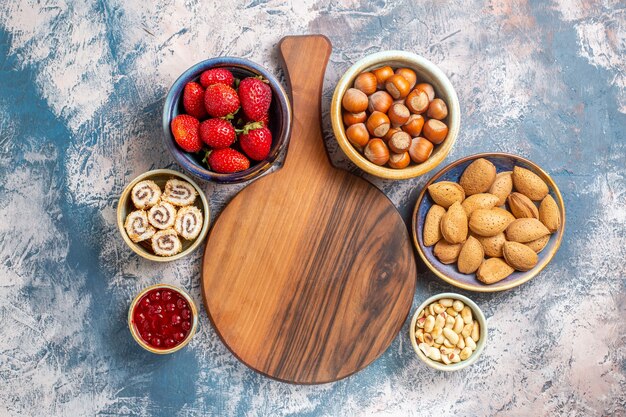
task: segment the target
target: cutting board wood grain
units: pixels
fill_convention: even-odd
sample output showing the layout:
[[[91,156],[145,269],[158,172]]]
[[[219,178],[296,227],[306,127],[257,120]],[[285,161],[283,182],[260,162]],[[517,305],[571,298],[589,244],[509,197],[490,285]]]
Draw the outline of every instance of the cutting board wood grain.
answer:
[[[324,73],[331,51],[331,44],[325,36],[288,36],[278,44],[290,83],[294,117],[292,134],[284,167],[252,183],[235,196],[216,220],[207,241],[203,262],[202,291],[208,314],[219,336],[236,357],[254,370],[283,381],[306,384],[330,382],[346,377],[368,365],[386,350],[403,325],[412,303],[416,279],[415,260],[407,229],[397,210],[384,194],[366,181],[332,166],[325,150],[321,128],[320,104]]]

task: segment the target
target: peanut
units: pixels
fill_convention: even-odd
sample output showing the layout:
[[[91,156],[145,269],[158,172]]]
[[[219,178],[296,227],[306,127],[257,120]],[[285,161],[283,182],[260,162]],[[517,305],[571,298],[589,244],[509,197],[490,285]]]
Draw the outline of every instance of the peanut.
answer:
[[[455,300],[452,307],[455,311],[460,312],[461,312],[464,307],[464,303],[458,300]]]
[[[465,324],[468,324],[472,322],[473,320],[471,309],[467,306],[465,306],[460,313],[461,313],[461,317],[462,317]]]
[[[470,337],[466,337],[465,339],[465,343],[466,347],[468,347],[472,349],[472,351],[476,349],[477,346],[473,339]]]
[[[447,308],[450,307],[452,307],[453,303],[453,300],[448,298],[442,298],[444,299],[440,299],[439,302],[441,305]]]
[[[432,332],[433,329],[435,324],[435,317],[431,315],[426,318],[424,325],[424,332],[428,333]]]
[[[459,335],[452,330],[448,328],[444,328],[443,330],[443,334],[447,340],[448,339],[452,344],[456,345],[458,343],[459,339]]]
[[[475,322],[473,328],[472,327],[471,337],[474,342],[478,342],[478,341],[480,337],[480,327],[478,322]]]
[[[468,347],[467,346],[460,352],[460,356],[459,354],[461,360],[465,360],[469,358],[471,355],[473,351]]]

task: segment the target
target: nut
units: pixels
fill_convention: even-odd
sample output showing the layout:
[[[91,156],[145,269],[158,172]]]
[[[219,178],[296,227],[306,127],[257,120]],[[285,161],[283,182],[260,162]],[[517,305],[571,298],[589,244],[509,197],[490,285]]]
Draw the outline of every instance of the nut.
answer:
[[[448,328],[444,328],[443,330],[443,334],[447,340],[448,339],[452,344],[456,345],[459,341],[459,337],[457,333],[456,333],[452,330]]]
[[[448,308],[448,307],[452,307],[453,303],[453,300],[449,298],[444,298],[439,300],[439,304],[440,304],[445,307]]]
[[[469,324],[473,322],[473,318],[471,309],[467,306],[465,306],[460,313],[463,320],[465,324]]]
[[[460,334],[462,331],[465,325],[463,320],[461,316],[459,315],[458,314],[455,318],[455,323],[453,327],[453,331],[458,334]]]
[[[455,311],[460,312],[464,307],[464,303],[458,300],[456,300],[453,302],[453,306],[452,306]]]
[[[435,317],[431,315],[427,317],[424,325],[424,332],[429,333],[431,333],[433,330],[435,323]]]
[[[452,244],[458,244],[463,242],[467,239],[468,231],[468,225],[467,216],[460,203],[456,202],[449,207],[447,212],[441,219],[440,227],[443,238],[448,242]]]
[[[509,195],[507,199],[508,204],[511,211],[513,215],[517,218],[538,218],[539,216],[538,210],[534,202],[524,195],[518,192],[514,192]]]
[[[459,184],[464,190],[466,195],[469,196],[480,193],[485,193],[490,189],[496,177],[496,168],[493,163],[483,158],[479,158],[472,162],[464,171],[459,180]]]
[[[469,358],[473,352],[472,349],[466,346],[465,348],[461,350],[460,355],[459,355],[461,360],[465,360]],[[438,350],[437,352],[439,353]]]
[[[465,345],[473,350],[475,350],[477,346],[473,339],[469,336],[465,338]]]
[[[527,169],[517,166],[515,166],[513,170],[512,179],[514,188],[519,192],[525,195],[530,199],[534,201],[540,201],[548,194],[549,190],[546,184],[538,175]]]
[[[551,233],[555,232],[559,229],[561,221],[560,217],[560,213],[556,202],[551,195],[547,195],[541,202],[539,209],[539,219],[546,227]]]

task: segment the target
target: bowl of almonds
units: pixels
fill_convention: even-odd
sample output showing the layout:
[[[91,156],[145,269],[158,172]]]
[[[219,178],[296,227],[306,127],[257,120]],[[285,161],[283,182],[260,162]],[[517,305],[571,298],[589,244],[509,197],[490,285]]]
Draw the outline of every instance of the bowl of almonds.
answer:
[[[476,362],[483,350],[487,339],[487,329],[484,315],[478,306],[468,298],[459,294],[451,293],[442,293],[429,298],[420,305],[414,315],[410,327],[410,337],[411,343],[419,358],[432,368],[444,371],[454,371],[462,369]]]
[[[518,286],[536,276],[551,260],[557,252],[563,236],[565,221],[565,211],[562,197],[556,184],[549,175],[536,164],[519,156],[503,153],[485,153],[466,157],[452,163],[441,170],[425,185],[417,200],[413,215],[413,239],[417,250],[425,264],[441,279],[463,289],[484,292],[500,291]]]

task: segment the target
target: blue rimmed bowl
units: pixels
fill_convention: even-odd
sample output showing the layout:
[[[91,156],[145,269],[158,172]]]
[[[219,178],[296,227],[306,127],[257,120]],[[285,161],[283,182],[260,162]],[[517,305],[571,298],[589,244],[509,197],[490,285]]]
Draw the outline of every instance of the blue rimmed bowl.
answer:
[[[174,83],[167,94],[164,106],[162,119],[164,134],[165,145],[181,167],[196,177],[204,180],[222,183],[237,183],[253,179],[269,169],[288,142],[290,136],[292,117],[291,106],[287,94],[276,78],[264,68],[253,62],[245,59],[232,57],[219,57],[203,61],[186,70]],[[179,148],[174,139],[170,127],[171,121],[178,115],[184,113],[182,98],[184,88],[187,83],[193,81],[198,81],[202,72],[212,68],[227,68],[239,79],[252,76],[261,76],[269,81],[269,85],[272,91],[272,101],[269,112],[270,116],[269,128],[272,134],[273,141],[268,157],[262,161],[256,162],[251,160],[251,167],[245,171],[229,174],[216,173],[208,169],[206,165],[202,163],[203,153],[194,154],[186,152]]]
[[[412,232],[414,244],[421,258],[431,271],[440,278],[450,284],[463,289],[480,292],[494,292],[514,288],[532,279],[550,262],[557,252],[562,240],[565,227],[565,211],[563,199],[556,184],[550,176],[536,164],[522,157],[506,153],[481,153],[462,158],[446,166],[433,176],[425,185],[419,195],[412,215]],[[459,272],[455,263],[447,265],[440,262],[433,253],[434,246],[426,247],[423,241],[423,230],[426,214],[434,203],[427,191],[428,186],[439,181],[449,181],[458,182],[465,168],[475,160],[483,157],[495,165],[497,172],[511,171],[515,165],[528,169],[538,175],[548,186],[550,195],[554,198],[558,206],[561,218],[561,224],[558,230],[550,236],[550,239],[545,247],[538,255],[539,259],[537,265],[529,271],[522,272],[516,271],[503,280],[492,284],[485,284],[478,281],[475,274],[464,274]]]

